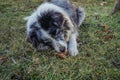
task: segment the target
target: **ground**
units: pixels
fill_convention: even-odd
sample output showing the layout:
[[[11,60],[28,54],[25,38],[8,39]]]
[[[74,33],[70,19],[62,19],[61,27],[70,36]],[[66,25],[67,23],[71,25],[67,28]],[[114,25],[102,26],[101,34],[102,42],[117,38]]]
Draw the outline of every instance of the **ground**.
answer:
[[[25,27],[26,21],[23,20],[24,17],[32,13],[36,7],[43,1],[39,0],[1,0],[0,3],[0,80],[11,80],[9,79],[16,80],[119,80],[120,78],[120,13],[116,13],[115,15],[110,15],[112,9],[114,5],[114,0],[73,0],[74,4],[82,6],[85,10],[86,14],[86,18],[84,22],[80,28],[79,29],[79,34],[80,42],[79,49],[79,53],[80,54],[75,57],[68,56],[66,59],[61,59],[57,57],[54,55],[55,51],[53,50],[49,50],[42,52],[37,52],[26,40],[26,32]]]

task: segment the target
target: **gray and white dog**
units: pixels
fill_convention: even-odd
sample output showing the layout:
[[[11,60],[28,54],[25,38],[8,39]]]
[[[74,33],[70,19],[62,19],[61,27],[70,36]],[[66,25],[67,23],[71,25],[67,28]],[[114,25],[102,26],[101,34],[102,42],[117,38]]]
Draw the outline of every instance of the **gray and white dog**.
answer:
[[[76,38],[77,40],[78,33],[77,29],[82,23],[85,17],[85,14],[83,8],[74,6],[69,0],[47,0],[38,7],[30,16],[25,18],[27,20],[27,24],[26,25],[28,41],[37,49],[39,50],[43,49],[47,49],[48,47],[52,47],[54,49],[58,52],[64,52],[66,50],[68,51],[69,55],[74,56],[78,54],[77,43]]]

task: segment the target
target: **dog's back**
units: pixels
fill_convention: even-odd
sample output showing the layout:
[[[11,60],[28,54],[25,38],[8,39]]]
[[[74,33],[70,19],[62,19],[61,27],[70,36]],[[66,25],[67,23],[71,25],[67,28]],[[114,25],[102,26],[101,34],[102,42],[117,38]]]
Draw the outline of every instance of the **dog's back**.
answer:
[[[69,0],[47,0],[52,3],[53,3],[53,4],[58,6],[62,8],[66,11],[68,11],[66,12],[70,14],[69,15],[71,14],[69,13],[74,14],[70,12],[74,12],[74,10],[73,6]]]

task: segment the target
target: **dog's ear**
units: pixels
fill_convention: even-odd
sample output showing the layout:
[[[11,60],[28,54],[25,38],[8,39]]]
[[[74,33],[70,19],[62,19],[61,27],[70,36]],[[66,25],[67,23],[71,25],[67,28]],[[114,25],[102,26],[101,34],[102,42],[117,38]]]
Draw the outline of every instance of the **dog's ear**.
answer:
[[[85,13],[83,8],[79,7],[78,7],[76,11],[77,15],[77,21],[78,27],[81,25],[85,18]]]

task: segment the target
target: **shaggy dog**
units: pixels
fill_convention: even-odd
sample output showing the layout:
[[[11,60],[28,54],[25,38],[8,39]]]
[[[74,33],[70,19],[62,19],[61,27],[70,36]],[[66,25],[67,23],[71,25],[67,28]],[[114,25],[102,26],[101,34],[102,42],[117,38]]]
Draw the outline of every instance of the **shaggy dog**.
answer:
[[[76,38],[77,40],[78,32],[78,28],[82,23],[85,17],[85,15],[84,11],[81,7],[77,7],[72,4],[69,0],[47,0],[38,7],[36,11],[33,12],[30,16],[25,18],[27,20],[27,24],[26,25],[28,41],[37,49],[40,50],[48,49],[49,47],[54,49],[58,52],[64,52],[66,50],[68,51],[69,55],[74,56],[78,54],[77,43]]]

